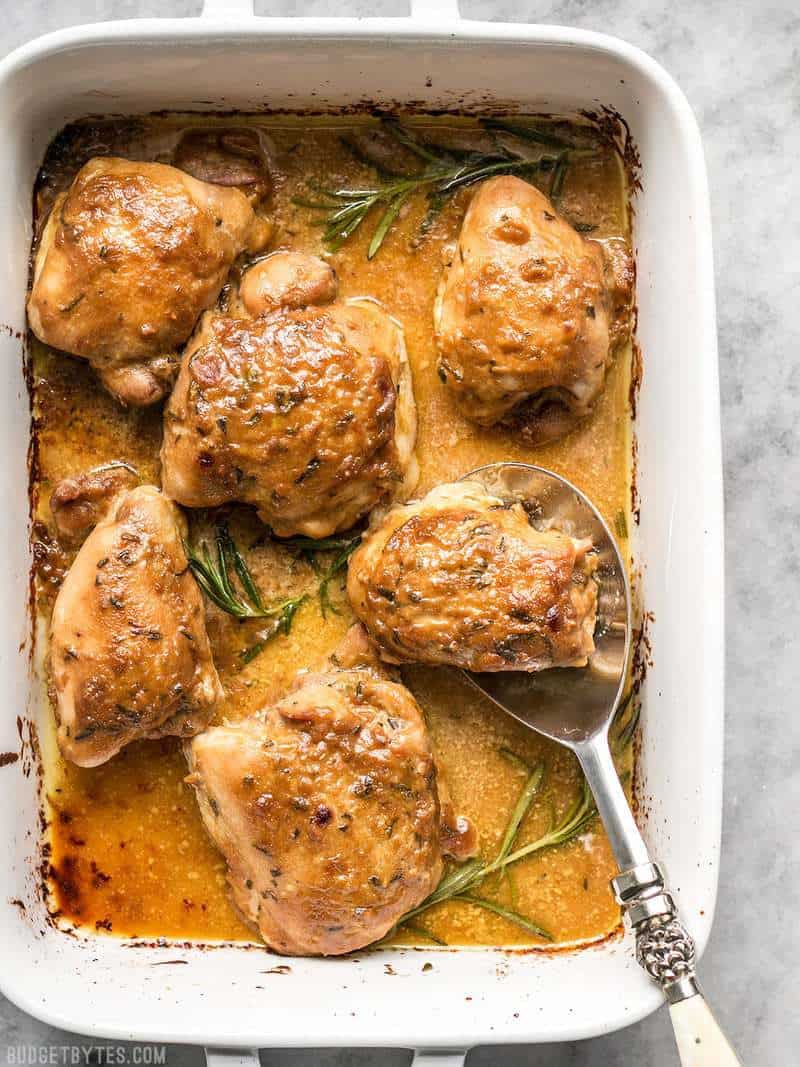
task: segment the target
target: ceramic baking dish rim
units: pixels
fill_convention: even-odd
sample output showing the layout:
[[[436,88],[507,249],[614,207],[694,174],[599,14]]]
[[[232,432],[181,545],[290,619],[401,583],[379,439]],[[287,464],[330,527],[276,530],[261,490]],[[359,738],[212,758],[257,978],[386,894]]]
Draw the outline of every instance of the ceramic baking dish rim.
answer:
[[[622,42],[601,35],[555,27],[510,26],[492,24],[407,21],[400,19],[356,20],[330,19],[213,21],[191,20],[140,20],[59,31],[22,47],[0,64],[0,90],[16,71],[75,47],[93,49],[112,44],[153,45],[192,43],[200,47],[223,41],[291,38],[428,40],[439,43],[453,36],[461,42],[519,45],[530,43],[566,49],[576,46],[608,54],[630,66],[659,88],[670,104],[687,145],[688,185],[696,210],[698,272],[706,289],[704,334],[713,351],[706,350],[701,366],[701,388],[708,401],[702,426],[705,488],[708,495],[706,535],[718,557],[705,576],[706,618],[717,626],[717,637],[711,644],[702,695],[708,729],[705,741],[714,764],[714,787],[707,790],[711,828],[708,840],[716,837],[718,846],[721,786],[722,644],[722,570],[721,479],[719,471],[719,433],[714,315],[709,213],[705,172],[698,130],[686,100],[669,76],[647,56]],[[635,1021],[656,1007],[659,998],[648,990],[634,1011],[608,1020],[608,1026],[582,1025],[578,1018],[569,1031],[510,1027],[494,1033],[483,1024],[427,1027],[419,1020],[418,1039],[428,1046],[464,1046],[496,1040],[523,1041],[585,1037]],[[139,1032],[134,1021],[129,1027],[87,1016],[78,1020],[81,1031],[119,1038],[137,1036],[165,1040],[250,1044],[256,1039],[255,1031],[232,1036],[221,1027],[193,1019],[190,1030],[144,1024]],[[23,994],[16,984],[14,968],[7,968],[0,979],[3,992],[33,1014],[68,1029],[77,1023],[56,1006]],[[341,1032],[331,1028],[329,1035],[313,1029],[296,1035],[264,1032],[262,1042],[286,1044],[335,1044],[342,1039]],[[408,1026],[408,1041],[379,1027],[354,1025],[358,1032],[349,1039],[352,1044],[416,1044],[413,1025]],[[701,951],[707,939],[715,902],[712,892],[697,932]],[[716,879],[716,851],[711,859]]]

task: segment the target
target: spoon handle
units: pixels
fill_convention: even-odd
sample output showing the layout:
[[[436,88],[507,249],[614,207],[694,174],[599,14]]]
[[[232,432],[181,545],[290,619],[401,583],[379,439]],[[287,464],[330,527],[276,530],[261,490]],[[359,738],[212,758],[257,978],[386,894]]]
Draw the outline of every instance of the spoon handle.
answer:
[[[740,1061],[724,1036],[704,998],[695,975],[695,947],[692,938],[677,916],[677,908],[666,886],[661,867],[650,860],[647,848],[633,818],[628,801],[618,777],[605,734],[573,746],[592,791],[620,870],[612,885],[618,902],[628,917],[635,933],[637,960],[651,978],[660,985],[669,1006],[682,1067],[741,1067]]]
[[[670,1013],[682,1067],[741,1067],[741,1062],[725,1037],[702,993],[697,994],[670,1006]]]

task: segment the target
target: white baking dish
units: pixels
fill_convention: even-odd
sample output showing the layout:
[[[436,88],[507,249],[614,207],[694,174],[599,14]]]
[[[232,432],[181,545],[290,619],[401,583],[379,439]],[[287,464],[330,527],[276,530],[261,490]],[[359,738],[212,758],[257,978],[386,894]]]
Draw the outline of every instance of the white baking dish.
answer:
[[[362,102],[479,109],[486,101],[500,101],[517,110],[566,113],[607,104],[625,117],[642,158],[642,189],[635,199],[639,326],[645,370],[638,408],[638,488],[642,504],[636,551],[645,606],[653,615],[638,788],[643,830],[653,855],[663,861],[685,920],[702,951],[714,911],[720,834],[723,695],[723,542],[716,341],[709,210],[705,170],[697,126],[684,97],[664,71],[644,54],[612,38],[562,28],[459,22],[454,3],[422,1],[412,20],[270,20],[247,17],[122,22],[54,33],[16,51],[0,67],[0,157],[5,161],[0,196],[0,307],[3,395],[0,528],[6,559],[0,578],[3,613],[0,664],[4,709],[0,723],[0,750],[19,751],[17,721],[43,714],[28,664],[27,450],[30,418],[21,361],[32,183],[47,143],[66,121],[94,112],[128,114],[158,109],[332,108]],[[480,1043],[554,1041],[592,1036],[633,1023],[656,1008],[661,998],[636,965],[628,938],[580,952],[514,954],[495,950],[374,952],[343,960],[292,960],[290,974],[265,974],[278,961],[264,951],[167,945],[133,948],[106,936],[71,937],[47,924],[37,888],[40,838],[36,772],[26,757],[0,769],[4,803],[0,804],[2,990],[28,1012],[66,1029],[93,1035],[234,1046],[353,1045],[464,1049]]]

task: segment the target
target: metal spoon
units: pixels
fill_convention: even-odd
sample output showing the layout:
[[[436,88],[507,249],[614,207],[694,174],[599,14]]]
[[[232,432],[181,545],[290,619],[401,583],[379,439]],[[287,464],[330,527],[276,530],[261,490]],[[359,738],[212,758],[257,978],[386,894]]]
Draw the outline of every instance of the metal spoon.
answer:
[[[631,603],[627,569],[606,523],[586,496],[565,479],[546,469],[519,463],[498,463],[475,469],[461,480],[480,483],[488,492],[504,500],[514,499],[524,504],[534,526],[543,529],[553,526],[576,538],[590,537],[599,558],[595,578],[598,584],[598,605],[594,652],[585,668],[559,668],[537,673],[507,672],[465,673],[466,678],[508,714],[535,731],[571,749],[576,754],[595,799],[620,871],[611,884],[635,932],[637,961],[661,987],[669,1005],[682,1067],[734,1067],[741,1064],[705,1002],[695,975],[695,947],[690,935],[678,918],[675,903],[665,887],[663,871],[651,858],[633,817],[610,752],[608,734],[624,688],[631,643]]]

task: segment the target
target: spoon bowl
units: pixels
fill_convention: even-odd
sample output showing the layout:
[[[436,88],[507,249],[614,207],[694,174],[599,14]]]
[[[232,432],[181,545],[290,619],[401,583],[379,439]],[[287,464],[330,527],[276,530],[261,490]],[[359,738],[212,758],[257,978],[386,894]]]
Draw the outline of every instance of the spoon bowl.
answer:
[[[464,672],[466,678],[505,711],[535,731],[570,747],[608,730],[623,691],[631,643],[630,592],[626,566],[608,526],[590,500],[569,481],[551,471],[532,465],[511,462],[490,464],[473,470],[461,480],[478,483],[489,493],[505,501],[522,503],[534,528],[542,530],[553,528],[578,539],[590,538],[597,564],[593,577],[598,586],[597,617],[594,634],[595,649],[585,667],[555,668],[539,672],[502,671],[479,673]]]

